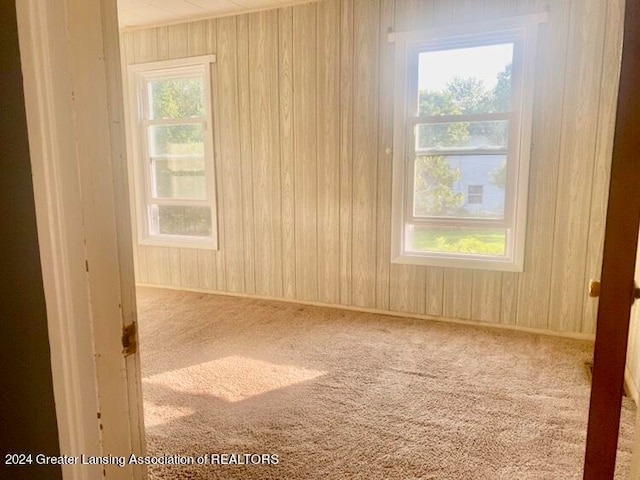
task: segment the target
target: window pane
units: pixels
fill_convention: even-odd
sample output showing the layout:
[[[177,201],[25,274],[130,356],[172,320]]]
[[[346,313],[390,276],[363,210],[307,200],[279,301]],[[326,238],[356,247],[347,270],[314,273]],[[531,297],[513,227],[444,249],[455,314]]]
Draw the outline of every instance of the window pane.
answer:
[[[149,207],[157,212],[158,230],[159,234],[199,237],[210,237],[212,233],[211,211],[210,207],[190,206],[180,206],[152,205]]]
[[[150,147],[151,157],[170,156],[204,156],[203,129],[201,124],[182,124],[180,125],[158,125],[149,127],[150,131]]]
[[[203,158],[165,158],[153,160],[154,197],[158,198],[181,199],[199,199],[206,200],[207,196],[205,173],[205,166]]]
[[[186,78],[176,78],[151,81],[148,83],[150,114],[151,119],[196,117],[205,116],[204,99],[204,82],[202,77],[188,77]]]
[[[418,217],[439,217],[504,219],[505,203],[506,169],[506,155],[421,155],[416,158],[414,173],[413,216]],[[478,195],[468,188],[474,186],[476,193],[480,186],[482,194]]]
[[[451,150],[506,149],[508,141],[508,121],[499,121],[456,122],[420,124],[416,126],[416,151],[435,150]]]
[[[440,227],[417,225],[407,225],[405,247],[407,251],[418,252],[432,252],[483,255],[497,255],[502,256],[506,255],[506,230],[498,228],[454,227]]]
[[[513,43],[433,51],[420,52],[418,62],[418,116],[469,114],[473,113],[506,112],[510,111],[511,85],[511,69],[513,54]]]

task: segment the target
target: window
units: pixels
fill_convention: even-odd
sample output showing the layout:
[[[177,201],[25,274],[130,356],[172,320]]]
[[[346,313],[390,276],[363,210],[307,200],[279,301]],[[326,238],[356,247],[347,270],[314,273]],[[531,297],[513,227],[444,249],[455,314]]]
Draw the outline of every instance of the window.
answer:
[[[391,34],[390,40],[396,42],[396,54],[392,228],[392,262],[512,271],[521,271],[523,263],[532,114],[533,80],[537,23],[545,19],[543,14],[453,28]]]
[[[134,171],[139,237],[141,243],[159,245],[217,249],[217,236],[211,100],[211,86],[210,65],[215,59],[213,55],[183,59],[135,65],[131,67],[131,97],[135,122],[133,135],[134,151]]]
[[[469,185],[467,191],[468,189],[467,198],[467,204],[483,204],[483,185]]]

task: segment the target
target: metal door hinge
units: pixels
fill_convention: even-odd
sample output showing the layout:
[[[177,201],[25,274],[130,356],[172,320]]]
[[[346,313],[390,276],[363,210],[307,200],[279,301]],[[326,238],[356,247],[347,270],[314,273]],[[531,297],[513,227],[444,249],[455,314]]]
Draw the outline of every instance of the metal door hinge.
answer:
[[[129,325],[123,327],[122,343],[123,347],[122,353],[125,357],[137,352],[137,326],[135,321]]]

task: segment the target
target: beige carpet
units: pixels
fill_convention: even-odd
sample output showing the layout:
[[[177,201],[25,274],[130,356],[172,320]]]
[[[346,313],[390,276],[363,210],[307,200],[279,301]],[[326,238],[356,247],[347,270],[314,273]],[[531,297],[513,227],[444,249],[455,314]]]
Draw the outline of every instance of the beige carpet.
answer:
[[[359,313],[285,303],[146,288],[140,288],[138,300],[148,451],[149,455],[278,454],[278,465],[151,466],[151,479],[562,479],[581,478],[590,384],[583,363],[590,359],[591,343],[521,333]],[[617,478],[626,478],[631,452],[635,408],[631,399],[624,400]]]

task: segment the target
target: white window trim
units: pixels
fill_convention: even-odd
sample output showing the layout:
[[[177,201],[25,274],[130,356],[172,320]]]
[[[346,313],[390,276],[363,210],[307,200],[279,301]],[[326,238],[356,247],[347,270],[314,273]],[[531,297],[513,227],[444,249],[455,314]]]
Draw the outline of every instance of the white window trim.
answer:
[[[135,199],[135,225],[139,244],[145,245],[218,250],[217,212],[213,130],[213,110],[211,65],[217,60],[214,54],[128,65],[129,87],[129,136],[131,141],[133,164],[131,183]],[[203,124],[205,175],[207,200],[185,200],[159,199],[151,197],[151,173],[148,167],[148,146],[146,140],[148,125],[177,124],[175,123],[196,124]],[[144,85],[149,79],[171,77],[176,69],[182,69],[175,72],[175,76],[184,77],[192,73],[196,75],[204,75],[205,87],[205,102],[206,112],[205,116],[186,119],[156,120],[147,119],[144,103],[142,99]],[[210,206],[211,212],[212,232],[210,237],[191,237],[184,235],[169,235],[150,232],[149,206],[151,204]]]
[[[534,80],[538,24],[547,21],[548,14],[544,12],[539,14],[508,18],[485,22],[470,23],[417,31],[389,33],[389,41],[395,43],[395,75],[393,165],[391,263],[423,265],[502,271],[523,272],[526,230],[526,221],[533,112]],[[521,79],[512,83],[512,97],[520,102],[513,110],[518,113],[517,118],[510,118],[508,157],[518,159],[510,162],[518,169],[510,168],[508,183],[515,189],[514,205],[505,208],[505,220],[509,226],[506,234],[514,238],[508,242],[505,256],[460,254],[452,252],[411,252],[404,250],[407,223],[422,224],[408,214],[407,203],[410,181],[408,177],[413,161],[409,158],[407,132],[408,111],[409,75],[412,59],[412,51],[419,47],[445,47],[466,46],[477,40],[484,43],[493,36],[498,40],[512,38],[517,39],[520,47],[517,58],[521,63],[520,73]],[[471,226],[480,222],[469,219],[429,219],[429,224],[460,226]],[[482,225],[491,226],[491,221],[482,220]],[[519,46],[514,46],[514,63],[516,62],[516,50]],[[467,116],[459,116],[458,121]]]

